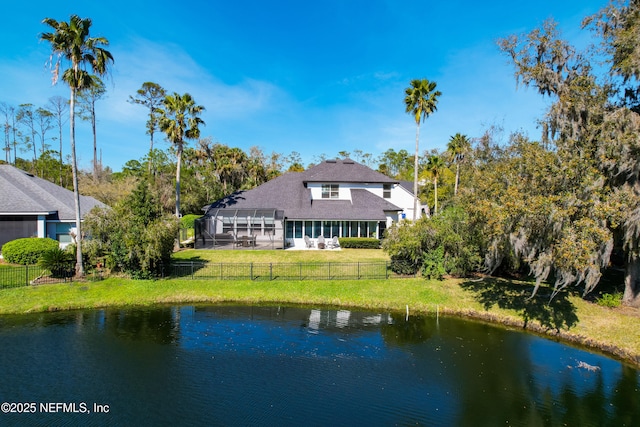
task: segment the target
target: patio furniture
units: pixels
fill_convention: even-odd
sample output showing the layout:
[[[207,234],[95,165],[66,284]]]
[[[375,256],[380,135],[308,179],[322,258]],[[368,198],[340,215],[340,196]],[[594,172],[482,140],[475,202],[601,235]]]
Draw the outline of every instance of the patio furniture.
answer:
[[[340,246],[339,241],[337,236],[333,236],[331,244],[332,249],[333,248],[340,248]]]
[[[318,249],[324,249],[325,247],[325,240],[323,236],[322,235],[317,238],[317,245]]]
[[[304,239],[306,246],[306,248],[314,248],[315,246],[314,242],[309,238],[310,237],[306,235],[305,234]]]

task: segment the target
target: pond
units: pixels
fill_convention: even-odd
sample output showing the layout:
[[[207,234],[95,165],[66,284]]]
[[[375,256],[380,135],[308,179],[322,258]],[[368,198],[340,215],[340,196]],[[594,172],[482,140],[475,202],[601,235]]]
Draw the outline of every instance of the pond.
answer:
[[[640,372],[631,366],[603,356],[526,333],[462,319],[399,314],[293,307],[182,306],[119,310],[115,309],[0,317],[0,425],[252,425],[350,425],[444,425],[467,426],[527,425],[631,426],[640,421]]]

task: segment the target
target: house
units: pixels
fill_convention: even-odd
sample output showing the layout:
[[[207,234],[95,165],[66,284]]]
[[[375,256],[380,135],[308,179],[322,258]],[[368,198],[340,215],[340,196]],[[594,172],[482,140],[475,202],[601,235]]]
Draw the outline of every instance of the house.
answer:
[[[7,164],[1,164],[0,169],[0,247],[9,241],[27,237],[48,237],[59,241],[62,248],[72,242],[72,236],[75,232],[75,204],[74,193],[49,181],[40,178]],[[105,207],[107,206],[92,197],[80,196],[81,217],[83,217],[95,206]]]
[[[288,172],[251,190],[236,192],[205,207],[205,214],[196,224],[196,248],[202,248],[236,244],[278,248],[306,248],[305,235],[314,240],[321,236],[327,239],[334,237],[363,237],[382,238],[385,229],[403,218],[413,218],[413,193],[399,181],[388,177],[350,159],[325,160],[303,172]]]

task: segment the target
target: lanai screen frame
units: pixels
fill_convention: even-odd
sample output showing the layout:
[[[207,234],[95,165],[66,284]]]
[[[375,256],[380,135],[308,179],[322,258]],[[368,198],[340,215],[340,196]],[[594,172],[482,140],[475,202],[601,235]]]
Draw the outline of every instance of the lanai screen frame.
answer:
[[[219,208],[210,210],[201,218],[196,221],[196,241],[213,241],[213,247],[236,242],[243,236],[253,236],[257,243],[261,242],[269,244],[273,247],[280,244],[284,245],[284,211],[274,208],[249,209],[245,208]]]

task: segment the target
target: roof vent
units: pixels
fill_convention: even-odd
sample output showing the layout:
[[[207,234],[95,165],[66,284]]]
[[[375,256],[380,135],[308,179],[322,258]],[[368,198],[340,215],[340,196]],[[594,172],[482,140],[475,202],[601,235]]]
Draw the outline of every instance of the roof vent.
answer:
[[[326,160],[326,163],[335,163],[338,161],[335,159],[330,159]]]
[[[345,164],[354,164],[355,162],[353,160],[349,159],[344,159],[343,162]]]

